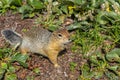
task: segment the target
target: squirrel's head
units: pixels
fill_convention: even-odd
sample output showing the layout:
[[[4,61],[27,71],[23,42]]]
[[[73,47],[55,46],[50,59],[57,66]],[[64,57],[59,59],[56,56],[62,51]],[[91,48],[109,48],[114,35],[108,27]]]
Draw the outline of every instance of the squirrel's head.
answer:
[[[53,33],[53,34],[58,42],[61,44],[65,44],[64,45],[72,41],[70,39],[70,34],[67,29],[60,29],[54,32]]]

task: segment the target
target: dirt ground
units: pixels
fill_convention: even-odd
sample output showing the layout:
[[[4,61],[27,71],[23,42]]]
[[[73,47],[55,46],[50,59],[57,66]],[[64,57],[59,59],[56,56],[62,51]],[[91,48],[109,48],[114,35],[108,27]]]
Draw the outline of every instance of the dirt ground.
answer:
[[[42,57],[42,56],[30,53],[29,59],[28,59],[27,63],[29,66],[28,68],[24,68],[21,66],[20,65],[20,69],[16,71],[16,72],[18,79],[19,80],[26,80],[26,77],[29,76],[33,76],[35,77],[34,80],[77,80],[80,74],[79,68],[82,63],[81,55],[79,54],[73,53],[69,47],[68,47],[65,52],[64,50],[62,53],[63,54],[58,57],[58,63],[59,63],[61,67],[58,69],[56,69],[54,68],[52,63],[46,58]],[[9,12],[4,15],[5,16],[0,16],[0,32],[2,29],[11,28],[16,29],[17,32],[22,33],[20,32],[24,29],[30,29],[31,27],[37,25],[34,22],[34,20],[37,18],[31,19],[21,19],[21,15],[19,14],[13,14],[10,12]],[[0,33],[0,48],[3,48],[4,47],[6,42],[5,41],[1,35]],[[76,66],[74,71],[71,71],[70,68],[70,63],[73,62],[77,63],[77,66]],[[41,73],[37,74],[32,70],[36,68],[39,68],[40,72]],[[71,45],[72,44],[68,45],[71,46]]]

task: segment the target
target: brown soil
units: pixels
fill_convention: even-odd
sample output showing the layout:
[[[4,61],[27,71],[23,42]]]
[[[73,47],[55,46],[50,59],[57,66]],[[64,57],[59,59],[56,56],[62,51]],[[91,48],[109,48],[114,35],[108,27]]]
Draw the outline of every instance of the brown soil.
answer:
[[[77,80],[80,74],[79,67],[80,69],[80,64],[83,64],[81,63],[82,61],[81,56],[80,54],[72,53],[72,52],[69,47],[68,47],[65,52],[64,50],[62,53],[63,54],[58,57],[58,63],[59,63],[61,67],[56,69],[54,68],[52,63],[49,60],[49,59],[42,57],[42,56],[30,53],[30,54],[29,58],[27,62],[29,66],[27,67],[29,68],[23,68],[22,66],[18,66],[21,67],[17,70],[16,71],[16,75],[17,73],[18,80],[26,80],[27,76],[33,76],[34,78],[34,80]],[[30,29],[31,27],[37,25],[34,23],[36,18],[32,19],[21,19],[21,15],[19,14],[13,14],[10,12],[9,12],[4,15],[5,16],[0,16],[0,32],[3,29],[7,28],[11,28],[15,29],[16,27],[16,31],[20,33],[21,33],[22,29]],[[5,41],[1,35],[0,33],[0,48],[4,48],[2,47],[6,46]],[[77,63],[77,65],[73,71],[70,70],[70,63],[73,62]],[[36,68],[37,68],[41,71],[40,72],[39,74],[34,72],[33,70]],[[14,65],[17,65],[15,62]],[[68,45],[71,46],[71,45],[72,44]]]

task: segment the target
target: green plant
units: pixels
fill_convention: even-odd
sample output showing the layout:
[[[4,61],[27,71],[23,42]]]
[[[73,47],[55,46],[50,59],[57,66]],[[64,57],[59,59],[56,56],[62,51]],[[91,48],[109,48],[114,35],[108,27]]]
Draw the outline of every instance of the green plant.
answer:
[[[27,67],[27,64],[25,63],[28,57],[27,55],[23,55],[17,52],[15,54],[11,49],[7,48],[4,48],[6,49],[0,49],[0,79],[3,80],[1,79],[10,80],[16,80],[17,78],[17,74],[16,76],[15,71],[17,68],[11,64],[14,62],[17,62],[24,67]]]
[[[76,9],[79,11],[78,7],[75,7],[72,14],[74,14],[76,20],[74,24],[69,25],[67,28],[70,30],[76,30],[76,32],[73,37],[73,44],[74,44],[71,49],[74,51],[74,52],[83,54],[83,58],[86,59],[87,59],[88,62],[81,65],[80,70],[81,74],[79,79],[82,80],[88,80],[93,78],[95,79],[99,79],[103,77],[104,76],[109,79],[111,80],[116,79],[114,80],[118,80],[120,75],[119,74],[119,54],[119,49],[116,49],[116,47],[119,47],[120,37],[120,26],[120,21],[119,17],[120,17],[119,11],[120,13],[119,5],[120,7],[120,2],[117,0],[118,1],[107,0],[109,1],[101,0],[100,2],[100,4],[98,0],[93,0],[89,2],[91,3],[87,3],[85,0],[84,3],[80,5],[82,10],[78,13],[76,13]],[[75,4],[74,4],[73,6],[79,6]],[[82,5],[86,5],[86,7],[84,6]],[[78,16],[75,16],[76,15]]]
[[[39,0],[26,0],[26,1],[23,5],[22,4],[20,8],[18,8],[18,13],[19,11],[22,15],[22,18],[25,18],[30,17],[31,18],[35,16],[35,14],[39,13],[41,9],[45,8],[44,7],[43,2]]]
[[[16,10],[18,6],[19,8],[22,4],[22,0],[0,0],[0,13],[4,13],[9,10],[12,9],[12,10]]]
[[[75,62],[71,62],[70,65],[70,70],[73,71],[74,71],[74,70],[77,65]]]
[[[90,79],[94,77],[95,79],[99,79],[100,78],[104,75],[111,80],[116,79],[114,80],[118,80],[120,75],[119,68],[120,70],[119,64],[120,66],[119,61],[120,57],[119,52],[120,54],[120,49],[116,48],[106,54],[103,54],[99,52],[97,52],[93,54],[89,57],[88,62],[90,64],[85,64],[80,67],[81,72],[80,79]],[[114,64],[111,63],[115,62],[114,63]]]
[[[1,0],[0,3],[0,13],[4,13],[8,10],[13,10],[17,11],[22,14],[22,18],[31,18],[36,15],[39,17],[35,20],[36,24],[40,24],[52,31],[53,31],[59,28],[64,22],[66,18],[72,19],[74,22],[73,24],[66,26],[67,29],[75,32],[72,37],[73,43],[71,44],[73,44],[71,48],[73,52],[77,53],[82,54],[83,59],[87,59],[87,62],[81,65],[77,65],[75,62],[71,62],[70,65],[70,70],[73,72],[76,66],[80,66],[80,70],[81,74],[80,75],[79,80],[91,80],[92,78],[97,79],[104,77],[111,80],[118,80],[120,75],[119,71],[120,67],[119,69],[120,63],[119,65],[120,54],[119,56],[120,51],[119,46],[120,48],[120,1],[118,0],[67,0],[41,0],[43,1],[37,0],[26,0],[26,3],[21,0],[10,0]],[[8,65],[9,61],[9,59],[7,63],[3,61],[4,59],[1,60],[2,66],[7,67],[8,70],[10,66]],[[0,70],[1,71],[0,76],[4,77],[3,76],[6,71],[6,68]],[[10,53],[8,52],[5,54],[0,54],[0,58],[4,58],[4,55],[8,55]],[[24,62],[22,63],[18,61],[21,65],[24,65]],[[17,54],[16,53],[16,57],[21,55]],[[38,71],[34,71],[39,73],[39,69]],[[14,57],[13,63],[15,59],[16,60]],[[14,75],[15,74],[11,75],[14,76]],[[30,79],[30,77],[27,78]]]
[[[31,18],[35,16],[35,14],[39,13],[40,10],[44,8],[43,2],[42,2],[39,0],[33,0],[35,1],[31,0],[24,0],[26,1],[20,0],[1,0],[0,3],[0,13],[4,13],[8,11],[9,10],[13,10],[22,14],[22,18],[25,18],[30,17]]]

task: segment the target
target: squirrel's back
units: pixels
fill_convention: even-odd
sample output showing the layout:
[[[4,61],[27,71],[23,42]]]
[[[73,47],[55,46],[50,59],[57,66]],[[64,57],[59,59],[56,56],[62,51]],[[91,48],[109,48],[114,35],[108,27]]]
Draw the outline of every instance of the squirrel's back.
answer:
[[[45,45],[47,45],[51,35],[51,32],[45,29],[41,28],[34,28],[30,30],[23,33],[23,39],[22,43],[20,47],[22,48],[26,48],[28,51],[37,53],[41,52],[42,55],[43,54],[44,56],[44,53],[42,53],[43,52],[42,49]]]

